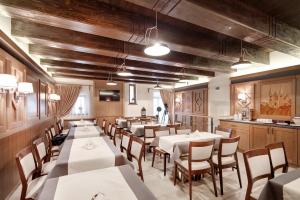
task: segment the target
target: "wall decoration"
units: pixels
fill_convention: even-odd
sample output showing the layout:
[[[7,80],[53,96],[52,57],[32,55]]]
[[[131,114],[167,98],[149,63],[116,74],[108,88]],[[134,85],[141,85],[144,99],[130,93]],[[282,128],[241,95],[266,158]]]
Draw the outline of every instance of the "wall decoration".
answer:
[[[254,109],[254,84],[252,83],[247,83],[245,84],[235,85],[234,96],[234,105],[235,111],[234,109],[234,114],[241,113],[243,113],[245,110]]]
[[[295,105],[294,101],[295,95],[295,84],[294,79],[280,79],[282,80],[270,81],[265,81],[261,83],[261,88],[260,111],[260,117],[263,117],[268,118],[272,117],[272,119],[289,119],[294,115]]]

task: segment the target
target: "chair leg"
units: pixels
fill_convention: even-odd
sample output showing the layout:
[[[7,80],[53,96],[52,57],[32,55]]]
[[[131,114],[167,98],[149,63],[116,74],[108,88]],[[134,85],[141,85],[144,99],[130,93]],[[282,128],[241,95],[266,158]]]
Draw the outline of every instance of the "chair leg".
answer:
[[[153,168],[154,164],[156,154],[156,150],[154,148],[153,152],[152,165]]]
[[[177,165],[175,162],[174,169],[174,187],[176,185],[177,173]]]
[[[189,192],[190,200],[192,200],[192,177],[193,176],[189,175]]]
[[[235,154],[236,166],[238,178],[239,180],[240,188],[242,188],[242,184],[240,172],[238,160],[237,154]]]
[[[220,185],[221,195],[223,195],[223,177],[222,173],[223,175],[222,171],[222,167],[220,165],[218,169],[220,170],[218,170],[219,172]]]
[[[146,152],[146,148],[144,148],[144,162],[145,160]]]
[[[166,163],[167,155],[165,154],[163,154],[164,162],[164,176],[166,176]]]
[[[215,175],[214,172],[214,168],[212,164],[211,166],[211,174],[214,188],[215,196],[218,197],[216,185]]]

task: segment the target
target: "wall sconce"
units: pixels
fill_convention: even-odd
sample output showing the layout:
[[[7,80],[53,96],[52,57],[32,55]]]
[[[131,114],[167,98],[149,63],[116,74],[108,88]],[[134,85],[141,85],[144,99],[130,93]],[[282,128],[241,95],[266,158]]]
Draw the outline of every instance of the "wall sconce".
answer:
[[[49,101],[54,102],[60,101],[61,99],[60,95],[52,93],[53,94],[49,94]]]
[[[181,103],[181,98],[177,97],[175,99],[176,104],[177,103]]]
[[[10,74],[0,74],[0,93],[13,92],[16,90],[17,86],[17,80],[15,76]]]
[[[242,102],[245,102],[247,99],[247,94],[245,93],[239,93],[238,96],[238,100]]]
[[[30,94],[34,92],[33,90],[33,86],[32,83],[26,82],[20,82],[19,84],[18,82],[18,87],[16,92],[15,93],[15,99],[18,103],[20,97],[25,96],[28,94]]]

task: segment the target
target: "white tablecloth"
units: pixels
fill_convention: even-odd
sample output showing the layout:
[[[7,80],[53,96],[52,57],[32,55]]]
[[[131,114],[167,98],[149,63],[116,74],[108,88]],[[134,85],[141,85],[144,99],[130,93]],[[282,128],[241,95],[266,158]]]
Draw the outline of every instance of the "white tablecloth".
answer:
[[[70,151],[68,162],[68,174],[76,173],[91,170],[102,168],[110,167],[115,165],[115,155],[111,149],[107,144],[103,137],[95,137],[93,138],[86,138],[74,139]],[[91,144],[92,148],[89,150],[87,144]]]
[[[76,127],[74,131],[74,138],[83,138],[92,137],[96,137],[100,136],[100,133],[96,126],[79,126],[81,127]]]
[[[73,121],[72,124],[74,126],[80,127],[83,126],[94,126],[94,123],[91,121]]]
[[[299,200],[300,198],[300,178],[298,179],[297,179],[289,183],[284,185],[283,188],[283,199],[288,200]]]

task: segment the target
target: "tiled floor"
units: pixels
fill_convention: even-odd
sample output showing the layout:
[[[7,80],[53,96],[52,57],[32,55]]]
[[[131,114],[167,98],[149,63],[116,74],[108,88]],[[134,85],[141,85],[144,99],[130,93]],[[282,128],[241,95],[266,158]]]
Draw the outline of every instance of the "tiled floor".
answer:
[[[178,181],[176,186],[173,185],[173,177],[172,175],[173,165],[168,163],[167,175],[163,177],[163,163],[161,158],[157,157],[155,163],[154,168],[151,168],[152,154],[147,154],[146,158],[146,162],[143,163],[144,182],[153,193],[159,200],[182,200],[189,199],[188,190],[188,183],[185,183]],[[208,200],[212,199],[240,200],[244,199],[246,189],[247,185],[247,178],[244,165],[242,154],[238,154],[241,172],[243,187],[244,188],[240,189],[237,176],[236,169],[234,172],[230,169],[225,169],[223,174],[224,188],[224,195],[222,196],[220,195],[219,184],[219,179],[216,175],[217,187],[219,196],[217,197],[214,196],[213,187],[211,177],[207,175],[199,181],[193,181],[193,200]],[[18,200],[19,196],[20,190],[16,190],[9,200]],[[263,182],[258,184],[265,184]]]

